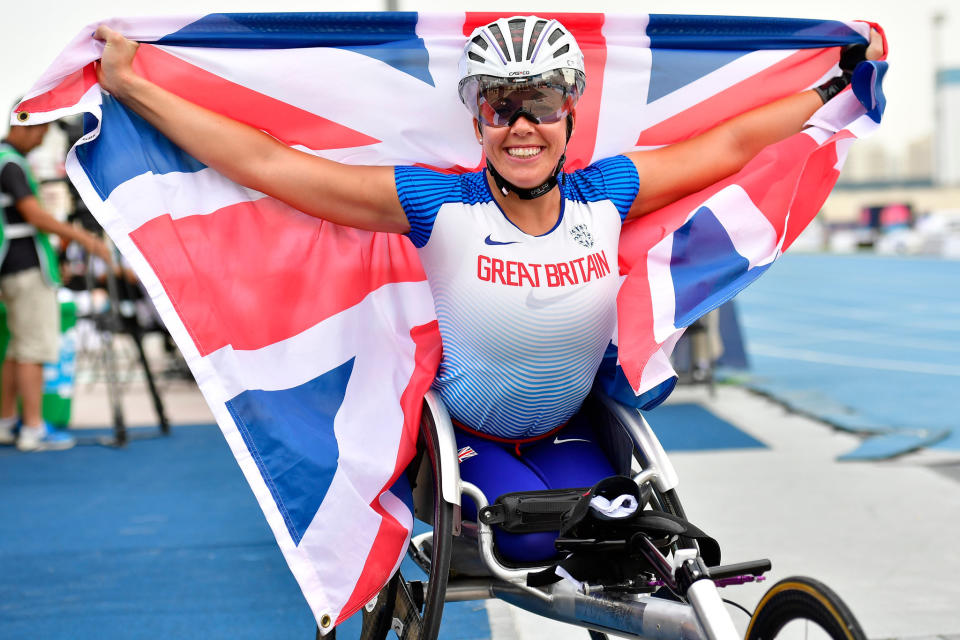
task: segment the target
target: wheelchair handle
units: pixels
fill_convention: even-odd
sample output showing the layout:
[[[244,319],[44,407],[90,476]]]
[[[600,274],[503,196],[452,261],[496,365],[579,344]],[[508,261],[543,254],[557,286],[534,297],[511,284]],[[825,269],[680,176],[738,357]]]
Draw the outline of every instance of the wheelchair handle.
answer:
[[[545,570],[549,567],[514,569],[502,565],[496,557],[493,548],[493,531],[489,525],[480,520],[478,524],[478,535],[481,557],[488,568],[495,577],[510,583],[546,602],[550,602],[552,598],[547,594],[537,589],[529,587],[526,585],[528,573]],[[488,501],[482,491],[475,485],[465,481],[460,481],[461,491],[471,498],[480,512],[488,506]]]

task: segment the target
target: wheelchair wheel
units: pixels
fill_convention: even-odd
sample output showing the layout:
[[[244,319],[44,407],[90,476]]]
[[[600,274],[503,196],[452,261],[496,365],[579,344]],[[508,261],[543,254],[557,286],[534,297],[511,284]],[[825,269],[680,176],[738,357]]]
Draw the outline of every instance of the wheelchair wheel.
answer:
[[[402,578],[397,572],[378,594],[376,598],[370,602],[360,611],[361,621],[359,640],[384,640],[391,627],[393,609],[399,582]],[[336,627],[327,635],[327,640],[334,640],[338,637]],[[316,640],[323,639],[318,626],[316,633]]]
[[[866,640],[865,634],[845,603],[830,589],[818,581],[804,577],[791,577],[780,581],[768,590],[759,603],[751,619],[745,640],[788,640],[792,638],[829,638],[833,640]]]
[[[408,553],[416,565],[427,574],[427,580],[407,580],[399,569],[378,595],[375,601],[361,609],[362,621],[359,640],[384,640],[388,635],[399,640],[434,640],[438,638],[451,562],[454,519],[455,513],[453,505],[443,499],[440,488],[439,465],[433,462],[430,466],[433,484],[432,538],[426,554],[411,544]],[[337,637],[335,628],[324,640]],[[321,636],[318,628],[316,638],[320,640]],[[430,433],[424,433],[424,437],[430,437]],[[431,450],[428,442],[427,451]]]
[[[359,640],[383,640],[389,636],[402,640],[434,640],[438,637],[445,598],[447,579],[450,570],[453,509],[450,504],[440,501],[430,556],[426,559],[427,565],[422,567],[428,574],[428,581],[407,580],[399,569],[374,600],[360,611],[361,621]],[[324,640],[337,639],[337,629],[333,629]],[[317,628],[316,640],[323,638]],[[437,539],[446,540],[438,548]],[[417,564],[424,562],[422,558],[417,560]],[[356,635],[349,633],[344,638]]]
[[[402,580],[397,593],[394,617],[394,629],[401,640],[434,640],[438,637],[451,565],[455,511],[454,506],[443,498],[440,454],[441,446],[436,430],[428,428],[430,419],[425,417],[421,429],[421,435],[426,453],[430,463],[430,479],[432,483],[433,505],[432,519],[433,531],[429,554],[429,568],[422,567],[428,575],[427,583],[406,583]],[[403,587],[422,587],[422,597],[416,598],[417,594]],[[415,561],[422,566],[425,556],[412,554]],[[401,631],[396,624],[398,620],[402,622],[405,616],[408,620]]]
[[[445,599],[447,582],[449,577],[452,549],[453,507],[438,496],[435,506],[434,528],[429,560],[428,575],[427,582],[405,580],[399,570],[394,579],[397,583],[390,623],[390,628],[395,632],[399,640],[434,640],[438,639]],[[435,495],[439,496],[439,491]]]
[[[385,630],[382,619],[370,620],[369,632],[366,617],[361,640],[381,640],[391,629],[399,640],[436,640],[439,633],[451,563],[455,511],[454,506],[443,498],[441,481],[440,442],[435,429],[431,428],[432,415],[425,410],[421,430],[422,459],[420,465],[421,474],[416,479],[430,489],[425,493],[433,498],[421,501],[416,508],[417,517],[434,525],[429,545],[424,544],[422,549],[411,542],[407,554],[426,575],[427,580],[408,580],[399,570],[391,581],[393,588],[386,600],[387,606]]]
[[[663,511],[667,512],[675,516],[686,519],[686,515],[679,498],[675,489],[671,489],[660,494],[660,500]]]

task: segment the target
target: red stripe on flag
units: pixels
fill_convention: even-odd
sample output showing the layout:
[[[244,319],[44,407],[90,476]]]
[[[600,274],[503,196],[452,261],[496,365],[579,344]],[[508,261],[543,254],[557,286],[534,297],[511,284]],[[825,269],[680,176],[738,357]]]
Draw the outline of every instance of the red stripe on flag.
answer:
[[[140,44],[133,66],[142,75],[162,87],[192,102],[265,131],[289,145],[302,145],[313,150],[359,147],[379,143],[379,140],[211,73],[162,50],[152,45]]]
[[[361,301],[366,295],[385,284],[426,279],[412,243],[400,234],[376,233],[338,226],[306,215],[270,198],[227,206],[211,214],[172,219],[168,214],[151,220],[131,233],[131,238],[153,268],[202,356],[228,345],[245,350],[257,349],[290,337]]]
[[[38,96],[24,101],[17,106],[15,112],[44,113],[75,105],[86,92],[97,82],[94,63],[90,63],[82,69],[68,75],[54,88]]]
[[[819,212],[839,177],[840,171],[836,168],[838,160],[836,141],[856,137],[845,129],[832,137],[830,141],[810,154],[798,182],[794,201],[791,207],[784,236],[783,251],[787,250]]]
[[[631,386],[635,389],[639,386],[643,368],[653,355],[658,347],[654,338],[652,300],[646,260],[646,251],[635,264],[620,288],[617,297],[618,335],[618,361]],[[637,230],[644,229],[657,235],[654,227],[640,224]],[[658,241],[650,238],[645,241],[638,239],[642,243],[651,247]]]
[[[741,186],[777,232],[791,243],[815,216],[839,175],[835,169],[836,153],[833,141],[820,145],[805,133],[798,133],[780,142],[767,147],[736,174],[625,225],[620,237],[619,260],[622,273],[628,273],[618,295],[618,342],[621,368],[634,389],[639,386],[643,368],[661,345],[655,341],[650,288],[659,284],[649,282],[647,255],[650,249],[681,226],[689,213],[697,209],[714,194],[732,184]],[[837,134],[836,138],[851,137],[848,131]]]
[[[404,414],[403,432],[393,475],[384,490],[389,489],[411,461],[415,453],[424,395],[434,379],[442,351],[440,335],[437,320],[411,329],[410,335],[416,345],[414,359],[415,363],[413,373],[399,400]],[[337,624],[354,614],[382,588],[406,549],[408,530],[387,511],[383,507],[380,502],[381,493],[369,506],[382,517],[381,524],[354,590],[338,617]]]
[[[399,476],[413,457],[415,452],[418,436],[424,396],[434,379],[441,360],[442,345],[438,322],[432,322],[412,328],[410,334],[416,346],[414,371],[400,399],[400,403],[404,416],[404,435],[398,455],[395,476]]]
[[[397,562],[406,549],[408,530],[380,505],[379,496],[369,506],[381,516],[381,522],[360,576],[354,589],[336,621],[337,625],[358,611],[377,594],[390,577]]]
[[[646,129],[636,142],[636,146],[655,146],[669,144],[690,138],[711,128],[717,124],[755,107],[795,93],[811,84],[823,76],[838,59],[838,48],[801,50],[776,64]]]
[[[584,54],[585,72],[587,80],[587,88],[578,103],[575,113],[575,123],[578,133],[572,137],[566,151],[565,170],[570,171],[582,168],[588,165],[594,153],[599,117],[607,52],[605,38],[602,31],[605,15],[597,13],[538,13],[539,17],[549,20],[556,19],[573,35]],[[463,32],[467,37],[476,28],[501,18],[514,16],[515,12],[502,13],[488,12],[467,12]]]

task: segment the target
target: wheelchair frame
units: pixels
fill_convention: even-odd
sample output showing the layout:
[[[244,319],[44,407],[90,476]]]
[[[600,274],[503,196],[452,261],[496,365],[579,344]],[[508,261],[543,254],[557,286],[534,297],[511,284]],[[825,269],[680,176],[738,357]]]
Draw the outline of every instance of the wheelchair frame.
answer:
[[[737,633],[712,580],[705,574],[696,574],[684,590],[689,605],[650,595],[625,598],[600,592],[584,593],[566,580],[541,588],[526,586],[527,575],[547,567],[516,568],[502,564],[495,553],[492,527],[482,522],[464,523],[459,521],[461,492],[475,501],[478,511],[489,504],[487,498],[476,486],[460,480],[456,445],[452,422],[439,397],[431,391],[426,395],[422,422],[427,454],[439,473],[434,479],[440,499],[427,499],[424,482],[418,482],[414,497],[420,519],[427,505],[433,506],[434,513],[449,513],[455,521],[449,524],[434,522],[434,532],[419,536],[412,544],[423,568],[429,572],[431,588],[448,573],[436,570],[450,565],[449,539],[436,534],[448,529],[458,535],[477,536],[480,557],[490,574],[489,578],[448,578],[444,599],[450,601],[498,598],[534,613],[599,632],[608,632],[640,638],[711,639],[737,638]],[[640,413],[595,390],[593,395],[630,439],[641,469],[633,478],[638,485],[651,484],[663,510],[683,516],[675,491],[680,479],[653,431]],[[649,557],[672,577],[679,567],[673,567],[651,543]],[[696,565],[699,555],[695,545],[676,555],[685,564]],[[430,565],[423,563],[422,547],[428,537],[431,541]],[[425,624],[420,636],[429,638],[429,625]],[[447,503],[451,509],[437,508],[437,503]]]
[[[752,582],[771,568],[769,559],[709,568],[701,557],[697,541],[680,535],[670,540],[670,560],[646,534],[638,536],[639,544],[630,548],[642,555],[656,580],[631,583],[626,590],[561,580],[547,586],[529,587],[526,577],[549,567],[518,567],[505,565],[497,556],[490,524],[461,521],[461,495],[466,495],[475,501],[478,512],[488,505],[487,498],[478,487],[460,480],[458,453],[451,418],[439,397],[432,390],[425,395],[421,427],[422,454],[414,483],[415,516],[433,525],[433,531],[414,537],[407,553],[428,575],[428,583],[406,582],[399,571],[363,611],[361,640],[383,640],[392,629],[400,640],[435,640],[438,636],[444,603],[495,598],[545,617],[587,629],[592,640],[606,640],[606,633],[632,638],[666,640],[732,640],[740,637],[718,592],[718,585]],[[802,576],[781,580],[768,591],[752,614],[746,640],[770,640],[792,621],[803,620],[819,626],[834,640],[866,640],[861,627],[841,599],[822,583]],[[651,507],[685,520],[685,514],[676,493],[679,477],[652,429],[637,409],[620,404],[596,388],[591,395],[604,411],[601,417],[617,426],[631,447],[631,469],[639,468],[632,478],[642,490],[647,485],[652,491]],[[661,597],[656,588],[668,590],[673,597]]]

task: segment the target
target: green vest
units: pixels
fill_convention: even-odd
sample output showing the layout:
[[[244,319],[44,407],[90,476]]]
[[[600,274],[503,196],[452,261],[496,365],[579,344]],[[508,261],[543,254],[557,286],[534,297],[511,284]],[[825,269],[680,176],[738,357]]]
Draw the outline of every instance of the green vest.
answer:
[[[14,237],[33,236],[41,270],[46,281],[52,286],[60,285],[59,267],[57,256],[52,247],[48,235],[25,222],[10,225],[6,218],[6,207],[14,203],[6,201],[11,197],[7,194],[0,193],[0,264],[4,260],[9,248],[9,241]],[[0,143],[0,172],[4,169],[7,163],[14,163],[21,167],[25,174],[30,187],[35,196],[39,199],[39,190],[38,185],[28,164],[23,156],[13,147],[6,143]]]

